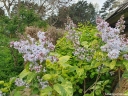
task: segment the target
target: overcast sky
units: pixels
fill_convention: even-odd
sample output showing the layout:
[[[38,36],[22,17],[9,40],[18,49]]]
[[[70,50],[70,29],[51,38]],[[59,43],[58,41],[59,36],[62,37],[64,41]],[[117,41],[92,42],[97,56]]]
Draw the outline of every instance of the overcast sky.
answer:
[[[108,0],[84,0],[87,1],[89,4],[90,2],[99,4],[100,8],[101,8],[104,2]],[[76,3],[81,0],[71,0],[74,1]],[[1,6],[2,6],[1,2],[0,5]]]
[[[94,4],[97,3],[99,6],[98,10],[100,10],[100,9],[105,1],[108,1],[106,0],[84,0],[87,1],[89,4],[90,2]],[[71,0],[75,3],[79,2],[77,1],[83,1],[81,0]],[[2,2],[1,4],[0,2],[0,7],[3,6]]]
[[[99,4],[100,9],[101,8],[104,2],[108,0],[84,0],[88,2],[88,3],[92,2],[90,3],[95,3]],[[81,0],[72,0],[77,3],[77,2]]]

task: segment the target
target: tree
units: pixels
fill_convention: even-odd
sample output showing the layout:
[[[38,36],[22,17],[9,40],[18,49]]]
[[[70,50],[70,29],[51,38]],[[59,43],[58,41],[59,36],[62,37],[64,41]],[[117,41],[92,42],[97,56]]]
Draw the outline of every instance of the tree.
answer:
[[[7,14],[10,18],[11,16],[11,8],[16,2],[17,4],[17,0],[4,0],[0,0],[0,4],[1,3],[5,6],[1,7],[4,9],[5,8],[7,12]],[[18,0],[19,1],[21,0]]]
[[[68,7],[64,6],[59,8],[59,10],[58,15],[54,15],[54,22],[56,19],[56,21],[54,24],[53,21],[52,20],[52,24],[57,27],[62,27],[60,28],[64,27],[64,22],[65,24],[67,20],[67,16],[71,17],[71,19],[75,22],[73,23],[78,24],[78,22],[84,23],[89,21],[90,22],[94,24],[95,22],[96,13],[95,9],[91,3],[89,4],[88,5],[87,1],[79,1],[78,3],[74,4],[70,5],[72,6],[66,6]],[[50,18],[47,19],[50,20]]]
[[[93,7],[94,7],[96,12],[98,13],[99,9],[99,4],[97,3],[93,3]]]
[[[12,10],[11,12],[12,9],[11,8],[16,5],[17,7],[17,9],[18,11],[21,3],[21,1],[25,3],[24,4],[26,3],[27,6],[30,7],[29,5],[31,4],[35,6],[35,5],[39,7],[36,8],[36,13],[41,15],[42,17],[42,11],[43,13],[46,12],[48,16],[50,13],[50,16],[53,12],[54,11],[55,13],[55,9],[56,10],[61,6],[65,6],[66,5],[71,1],[73,0],[64,0],[66,1],[60,0],[0,0],[0,4],[1,2],[4,6],[3,7],[4,10],[4,7],[7,12],[7,14],[11,19],[11,14]]]
[[[56,27],[63,28],[64,27],[64,23],[68,22],[67,21],[67,16],[69,16],[69,7],[63,6],[64,7],[60,7],[58,13],[58,15],[54,15],[49,17],[47,20],[49,24],[53,26],[54,25]]]
[[[84,23],[84,22],[88,22],[88,21],[92,23],[96,22],[95,21],[95,18],[96,14],[95,10],[92,4],[91,3],[89,4],[88,5],[87,1],[80,1],[77,3],[72,5],[69,9],[69,15],[76,24],[79,22]]]
[[[109,12],[110,13],[112,10],[113,12],[113,7],[115,0],[107,0],[103,5],[100,11],[99,12],[99,13],[104,20],[107,16]]]
[[[17,15],[18,16],[21,8],[22,9],[24,7],[26,9],[34,10],[35,12],[36,13],[41,16],[45,16],[45,7],[43,6],[39,6],[39,4],[32,2],[26,1],[22,1],[18,4],[16,4],[13,6],[11,15],[14,16],[12,15]],[[40,7],[41,7],[41,8],[40,9]]]
[[[4,13],[4,9],[3,11],[0,7],[0,16],[4,16],[5,14]]]

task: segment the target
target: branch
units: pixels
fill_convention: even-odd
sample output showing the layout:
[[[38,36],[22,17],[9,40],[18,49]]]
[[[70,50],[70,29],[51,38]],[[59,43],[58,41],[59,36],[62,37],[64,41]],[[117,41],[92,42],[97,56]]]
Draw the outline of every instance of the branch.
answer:
[[[44,4],[45,4],[47,0],[45,0],[41,6],[40,7],[38,11],[39,14],[42,8],[43,6],[44,8]]]
[[[98,75],[95,82],[85,91],[84,90],[84,95],[89,89],[90,91],[90,87],[91,88],[94,86],[93,92],[95,90],[96,84],[100,77],[101,77],[101,72],[100,74],[101,69],[100,67],[100,71],[99,69]],[[101,66],[102,66],[102,65],[101,64]]]
[[[13,1],[8,4],[12,5],[12,3],[16,0],[11,0]]]

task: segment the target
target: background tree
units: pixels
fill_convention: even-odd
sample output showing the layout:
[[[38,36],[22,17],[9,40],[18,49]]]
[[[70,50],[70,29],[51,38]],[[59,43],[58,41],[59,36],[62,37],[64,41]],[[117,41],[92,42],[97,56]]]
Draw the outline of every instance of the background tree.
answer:
[[[15,4],[12,9],[12,13],[11,14],[12,16],[17,15],[18,17],[20,10],[20,8],[21,10],[23,6],[25,9],[29,9],[35,11],[35,13],[41,16],[45,16],[45,7],[43,6],[39,6],[39,4],[32,2],[26,1],[22,1],[21,1],[19,6],[19,4]],[[41,7],[41,8],[40,9],[40,7]]]
[[[47,20],[48,23],[53,26],[54,25],[56,27],[63,28],[64,27],[64,23],[68,22],[67,21],[67,16],[69,16],[69,7],[63,6],[61,7],[60,7],[57,15],[50,16]]]
[[[70,1],[73,1],[71,0],[63,0],[65,1],[61,0],[0,0],[0,3],[3,4],[3,10],[4,8],[7,12],[7,15],[11,18],[12,7],[16,5],[17,5],[17,9],[19,10],[20,5],[21,1],[25,3],[24,4],[26,3],[27,6],[27,3],[29,8],[30,6],[29,7],[30,4],[35,6],[36,5],[37,6],[38,5],[37,9],[36,7],[37,11],[36,9],[37,14],[43,15],[41,14],[43,13],[44,14],[45,11],[47,14],[47,15],[51,15],[53,12],[54,10],[54,13],[56,9],[57,10],[60,6],[64,6],[70,3]]]
[[[94,6],[96,12],[97,14],[100,9],[99,8],[99,4],[97,3],[93,3],[93,8]]]
[[[122,0],[119,2],[124,3],[128,2],[127,0]]]
[[[99,13],[104,20],[107,16],[109,12],[110,13],[112,10],[113,12],[113,5],[115,1],[116,0],[106,0],[108,1],[104,2],[102,7],[100,11],[99,12]]]
[[[78,3],[74,4],[73,5],[69,7],[69,11],[68,14],[69,12],[69,17],[71,17],[73,21],[77,24],[78,24],[78,22],[84,23],[90,21],[88,22],[95,23],[96,12],[92,4],[90,2],[88,5],[87,1],[79,1]]]
[[[4,11],[1,7],[0,10],[0,16],[4,16],[5,14],[4,15]]]
[[[106,18],[108,17],[116,11],[114,10],[116,10],[124,3],[128,2],[127,0],[108,0],[105,2],[104,3],[100,11],[99,12],[100,16],[105,19]]]
[[[78,3],[74,4],[73,4],[70,6],[64,7],[60,7],[59,10],[58,15],[54,16],[55,19],[56,17],[57,22],[53,24],[55,24],[55,26],[60,27],[64,27],[64,23],[66,23],[67,16],[71,17],[75,24],[78,24],[78,22],[84,23],[89,21],[90,22],[94,24],[95,22],[96,12],[94,7],[90,2],[88,5],[87,1],[79,1]],[[49,18],[48,19],[49,21]]]
[[[17,0],[0,0],[0,3],[4,5],[3,6],[2,8],[6,10],[8,16],[11,18],[11,7],[18,2],[17,1]],[[18,0],[19,1],[21,0]]]

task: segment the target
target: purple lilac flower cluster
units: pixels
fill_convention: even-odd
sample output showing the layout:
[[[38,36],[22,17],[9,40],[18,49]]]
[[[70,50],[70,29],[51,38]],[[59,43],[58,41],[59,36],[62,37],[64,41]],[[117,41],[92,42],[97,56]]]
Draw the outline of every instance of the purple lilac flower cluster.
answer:
[[[85,60],[86,59],[85,56],[86,58],[85,53],[88,51],[83,47],[81,46],[80,41],[80,32],[76,32],[75,27],[76,29],[76,26],[73,22],[70,17],[68,17],[67,22],[67,24],[65,24],[65,28],[68,32],[67,37],[67,39],[71,40],[73,43],[73,45],[75,49],[74,53],[73,51],[74,57],[75,55],[78,59],[82,60]]]
[[[20,86],[24,86],[26,84],[22,79],[18,78],[16,78],[15,83],[15,85]]]
[[[124,18],[123,14],[116,24],[115,28],[110,27],[108,23],[104,20],[98,17],[96,21],[97,25],[97,29],[101,32],[101,37],[103,42],[105,42],[105,45],[101,46],[101,50],[105,52],[108,52],[108,57],[111,59],[117,59],[119,56],[121,52],[123,52],[127,51],[128,47],[128,40],[125,35],[122,35],[119,33],[124,32],[125,27],[124,23],[126,22],[123,20]],[[128,58],[127,54],[124,54],[124,58],[127,59],[128,59]]]
[[[40,61],[40,63],[44,61],[44,59],[45,61],[47,57],[49,52],[52,50],[54,50],[55,46],[50,42],[46,39],[45,32],[38,32],[37,37],[38,35],[39,41],[37,41],[33,38],[29,36],[28,37],[29,40],[22,40],[14,42],[14,41],[10,43],[10,47],[15,47],[13,48],[18,49],[19,53],[22,53],[23,55],[24,61],[27,61],[35,63],[36,61]]]
[[[41,88],[43,89],[47,87],[48,85],[48,81],[43,81],[42,77],[41,79],[40,76],[37,76],[37,79]]]

